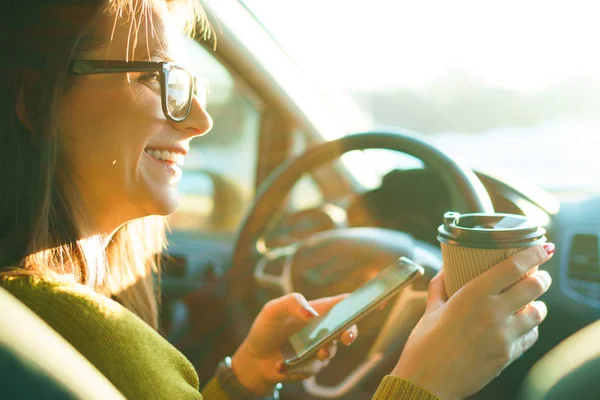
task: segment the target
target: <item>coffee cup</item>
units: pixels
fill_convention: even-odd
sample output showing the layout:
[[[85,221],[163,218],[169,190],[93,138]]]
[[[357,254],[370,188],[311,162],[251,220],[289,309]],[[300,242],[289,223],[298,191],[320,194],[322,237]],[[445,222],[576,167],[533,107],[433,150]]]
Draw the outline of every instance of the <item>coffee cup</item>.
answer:
[[[441,247],[444,266],[444,277],[447,294],[450,297],[464,285],[490,268],[512,255],[529,247],[546,243],[545,229],[539,226],[529,218],[520,215],[500,213],[478,213],[462,214],[450,211],[445,213],[443,223],[438,229],[438,237]],[[521,278],[522,279],[534,272],[538,268],[534,268]]]

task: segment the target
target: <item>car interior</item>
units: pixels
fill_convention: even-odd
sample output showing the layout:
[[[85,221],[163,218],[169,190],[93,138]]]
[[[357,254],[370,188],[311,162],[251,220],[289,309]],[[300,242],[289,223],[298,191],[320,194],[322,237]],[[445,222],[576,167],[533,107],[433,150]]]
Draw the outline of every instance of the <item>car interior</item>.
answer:
[[[380,312],[370,314],[359,323],[359,339],[351,346],[340,350],[329,366],[314,378],[284,385],[281,399],[369,399],[384,375],[394,368],[408,336],[425,310],[428,283],[443,266],[437,231],[445,211],[474,212],[499,212],[523,215],[539,221],[557,248],[555,256],[542,267],[551,274],[554,283],[542,299],[550,312],[540,328],[540,340],[472,399],[599,399],[600,349],[600,196],[592,193],[561,197],[530,182],[481,171],[438,147],[428,136],[402,126],[379,126],[362,118],[348,99],[327,93],[298,66],[252,12],[246,1],[205,1],[206,12],[217,30],[217,42],[187,39],[191,68],[209,79],[211,88],[208,110],[214,121],[212,133],[192,141],[180,185],[181,207],[170,219],[169,247],[163,259],[161,333],[193,362],[202,383],[210,379],[218,362],[233,353],[247,333],[256,314],[267,301],[287,293],[300,292],[310,299],[353,291],[386,266],[404,255],[423,266],[426,274],[405,289]],[[51,329],[20,305],[4,299],[0,320],[0,383],[7,389],[23,381],[31,391],[39,387],[50,398],[119,398],[107,380],[82,366],[86,363],[62,338],[49,334],[57,343],[55,349],[71,356],[61,368],[43,367],[49,360],[35,361],[32,368],[18,360],[40,357],[34,341]],[[379,157],[392,157],[398,165],[380,173],[370,160]],[[94,380],[99,391],[88,393],[77,382]],[[12,323],[16,317],[29,323],[27,330]],[[18,351],[18,341],[26,343],[27,355]],[[21,315],[9,319],[7,310]]]

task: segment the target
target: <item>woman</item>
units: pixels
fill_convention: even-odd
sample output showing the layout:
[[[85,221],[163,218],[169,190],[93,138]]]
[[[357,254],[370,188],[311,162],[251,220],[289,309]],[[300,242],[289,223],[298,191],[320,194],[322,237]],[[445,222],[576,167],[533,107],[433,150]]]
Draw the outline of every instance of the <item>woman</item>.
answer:
[[[0,95],[1,101],[0,130],[0,285],[27,305],[73,345],[128,398],[176,399],[185,398],[229,399],[272,397],[277,382],[302,379],[319,371],[334,354],[335,348],[321,349],[315,361],[297,371],[283,371],[279,348],[290,334],[341,300],[343,296],[308,302],[298,293],[271,301],[262,309],[245,341],[232,357],[231,365],[222,364],[200,393],[198,378],[191,364],[157,333],[157,301],[151,273],[158,271],[157,256],[165,245],[163,217],[178,208],[177,183],[182,173],[178,166],[193,138],[207,133],[213,124],[205,109],[206,89],[182,67],[163,62],[185,62],[178,31],[202,21],[201,8],[185,0],[11,0],[0,16]],[[431,282],[426,313],[414,330],[396,367],[381,383],[375,399],[460,399],[478,391],[537,340],[537,327],[547,313],[542,302],[532,302],[550,286],[549,275],[541,270],[513,286],[520,276],[551,258],[553,245],[525,250],[481,275],[448,300],[445,295],[442,273]],[[357,336],[355,328],[343,334],[340,341],[349,345]]]

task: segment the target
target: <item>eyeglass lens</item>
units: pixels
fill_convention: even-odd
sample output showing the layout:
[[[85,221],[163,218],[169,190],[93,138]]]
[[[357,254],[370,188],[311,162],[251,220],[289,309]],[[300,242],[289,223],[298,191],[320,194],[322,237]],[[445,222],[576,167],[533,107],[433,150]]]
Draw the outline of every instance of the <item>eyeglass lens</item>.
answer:
[[[172,117],[176,119],[181,119],[186,117],[190,106],[191,94],[192,86],[193,88],[192,77],[185,71],[178,68],[174,68],[169,71],[167,82],[167,88],[166,92],[167,96],[167,108]]]
[[[190,74],[184,70],[179,68],[174,68],[169,71],[167,83],[167,108],[172,117],[176,119],[182,119],[186,117],[191,107],[190,102],[193,100],[192,91],[194,87],[194,94],[200,103],[202,107],[206,107],[206,101],[208,89],[204,79],[196,79],[194,85],[194,80]]]

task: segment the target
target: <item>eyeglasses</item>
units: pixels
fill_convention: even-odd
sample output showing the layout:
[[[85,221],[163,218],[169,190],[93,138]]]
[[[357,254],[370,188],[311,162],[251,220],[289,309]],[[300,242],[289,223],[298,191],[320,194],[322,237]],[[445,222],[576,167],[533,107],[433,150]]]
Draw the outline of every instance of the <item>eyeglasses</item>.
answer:
[[[194,96],[197,98],[202,107],[206,107],[208,92],[208,82],[204,79],[197,78],[183,68],[172,63],[166,62],[130,61],[96,60],[73,60],[70,65],[70,72],[78,75],[108,73],[138,72],[147,74],[140,76],[139,80],[155,91],[160,92],[163,112],[166,118],[175,122],[181,122],[189,116]]]

